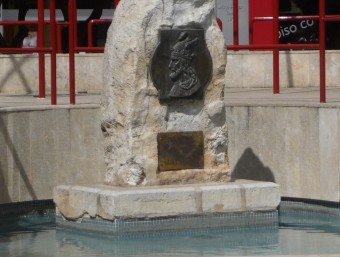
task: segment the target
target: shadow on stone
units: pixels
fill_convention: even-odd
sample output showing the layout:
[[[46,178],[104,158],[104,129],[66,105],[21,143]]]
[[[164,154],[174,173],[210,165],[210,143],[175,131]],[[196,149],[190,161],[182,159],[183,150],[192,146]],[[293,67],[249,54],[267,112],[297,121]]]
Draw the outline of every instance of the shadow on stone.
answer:
[[[9,150],[9,154],[11,154],[15,165],[19,172],[22,180],[32,200],[37,200],[37,196],[31,183],[27,172],[21,160],[17,150],[11,138],[8,130],[7,129],[6,125],[1,117],[0,118],[0,132],[3,136],[6,144]],[[3,180],[3,172],[0,168],[0,179]],[[1,182],[0,185],[1,187]]]
[[[32,93],[32,90],[30,88],[28,79],[23,72],[23,67],[25,63],[29,61],[29,58],[23,58],[19,60],[13,56],[10,56],[9,60],[11,61],[12,65],[11,69],[6,73],[7,75],[2,77],[1,79],[0,86],[0,90],[5,87],[5,86],[10,84],[10,80],[14,73],[15,74],[16,73],[20,79],[21,83],[21,85],[25,88],[25,92],[29,94],[30,93]]]
[[[275,178],[270,168],[266,167],[256,155],[251,148],[247,148],[244,152],[239,160],[236,165],[232,173],[231,178],[233,180],[239,179],[243,179],[261,181],[275,182]]]
[[[4,172],[1,167],[1,162],[0,165],[0,204],[3,203],[7,203],[11,202],[11,201],[8,190],[6,183]]]

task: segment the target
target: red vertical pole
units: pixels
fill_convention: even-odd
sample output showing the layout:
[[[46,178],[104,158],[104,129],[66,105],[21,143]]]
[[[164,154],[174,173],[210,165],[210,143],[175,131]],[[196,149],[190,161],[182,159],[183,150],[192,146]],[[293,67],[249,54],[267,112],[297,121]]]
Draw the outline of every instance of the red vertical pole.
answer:
[[[273,92],[274,94],[278,94],[280,93],[279,76],[279,49],[274,49],[273,52]],[[279,9],[278,0],[274,0],[273,3],[273,44],[279,44],[278,35],[279,22],[278,18],[279,14]]]
[[[57,91],[56,72],[57,68],[56,61],[56,52],[57,48],[56,43],[56,27],[55,0],[50,0],[50,42],[52,50],[51,55],[51,104],[56,106],[57,102]]]
[[[44,47],[44,1],[42,0],[38,0],[38,47],[40,48]],[[38,57],[39,55],[39,98],[45,98],[45,55],[43,52],[39,52]]]
[[[116,8],[120,0],[114,0],[114,8]]]
[[[61,53],[62,51],[62,26],[60,25],[56,25],[57,35],[57,53]]]
[[[320,103],[326,103],[326,67],[325,60],[326,62],[325,51],[325,0],[319,0],[319,41],[320,47],[319,52],[320,72]]]
[[[233,44],[235,45],[239,45],[239,15],[238,0],[233,0]]]
[[[93,25],[92,19],[90,22],[89,20],[88,27],[88,47],[92,47],[93,29],[91,28],[93,28],[92,24]]]
[[[73,30],[74,34],[74,48],[77,48],[78,47],[78,43],[77,39],[78,41],[77,32],[77,1],[75,0],[73,0],[73,15],[74,23],[73,21],[74,32]]]
[[[74,40],[75,40],[74,36],[75,32],[75,16],[74,18],[75,10],[75,3],[74,5],[75,0],[69,0],[68,6],[69,14],[69,73],[70,93],[70,104],[75,104],[75,44]]]
[[[222,32],[223,30],[223,23],[221,19],[217,17],[216,16],[216,20],[219,27]]]

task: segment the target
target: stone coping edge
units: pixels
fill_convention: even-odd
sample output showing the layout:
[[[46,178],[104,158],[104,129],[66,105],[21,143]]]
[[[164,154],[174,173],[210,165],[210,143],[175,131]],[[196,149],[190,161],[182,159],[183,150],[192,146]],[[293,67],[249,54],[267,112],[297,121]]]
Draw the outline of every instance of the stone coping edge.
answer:
[[[107,220],[160,217],[194,215],[255,211],[269,211],[276,210],[280,202],[280,194],[278,185],[271,182],[264,182],[240,180],[234,182],[184,185],[136,187],[115,187],[103,185],[61,185],[54,188],[54,200],[58,214],[69,220],[78,220],[84,217],[98,217]]]
[[[64,109],[68,110],[73,109],[96,109],[100,108],[100,104],[83,104],[71,105],[69,104],[65,105],[62,104],[58,105],[48,105],[28,106],[8,107],[0,107],[0,113],[20,112],[25,112],[40,111],[57,110]]]

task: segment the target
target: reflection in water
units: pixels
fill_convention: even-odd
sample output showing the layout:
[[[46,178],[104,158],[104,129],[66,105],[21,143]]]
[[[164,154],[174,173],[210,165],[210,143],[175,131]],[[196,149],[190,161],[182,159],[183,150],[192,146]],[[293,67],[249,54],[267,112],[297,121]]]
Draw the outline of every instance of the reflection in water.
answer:
[[[182,232],[145,234],[137,238],[120,239],[108,236],[96,236],[88,234],[58,229],[56,236],[58,244],[58,248],[64,249],[67,255],[77,252],[85,251],[89,253],[101,252],[101,256],[112,256],[113,252],[115,256],[196,256],[208,256],[229,255],[232,253],[238,254],[249,248],[267,249],[278,245],[278,229],[271,229],[251,228],[253,229],[227,230],[195,230]]]
[[[141,234],[135,237],[126,239],[120,239],[113,237],[95,234],[88,234],[62,229],[55,229],[55,219],[54,214],[6,219],[0,218],[0,256],[13,257],[78,257],[82,256],[91,257],[123,257],[132,256],[145,257],[180,256],[185,257],[200,256],[265,255],[275,255],[328,254],[340,253],[340,220],[339,215],[286,212],[281,212],[280,219],[280,229],[267,228],[235,229],[196,230],[153,234]]]

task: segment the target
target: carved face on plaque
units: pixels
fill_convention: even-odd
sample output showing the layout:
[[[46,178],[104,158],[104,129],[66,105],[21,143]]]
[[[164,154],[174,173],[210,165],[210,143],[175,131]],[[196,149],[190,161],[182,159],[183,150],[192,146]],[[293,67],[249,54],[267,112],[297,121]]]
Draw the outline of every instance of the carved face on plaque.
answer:
[[[203,29],[191,29],[189,30],[171,29],[160,31],[160,42],[154,53],[151,63],[150,71],[154,84],[158,90],[158,95],[160,100],[182,99],[203,99],[204,89],[211,77],[211,59],[210,54],[205,44],[204,33]]]

